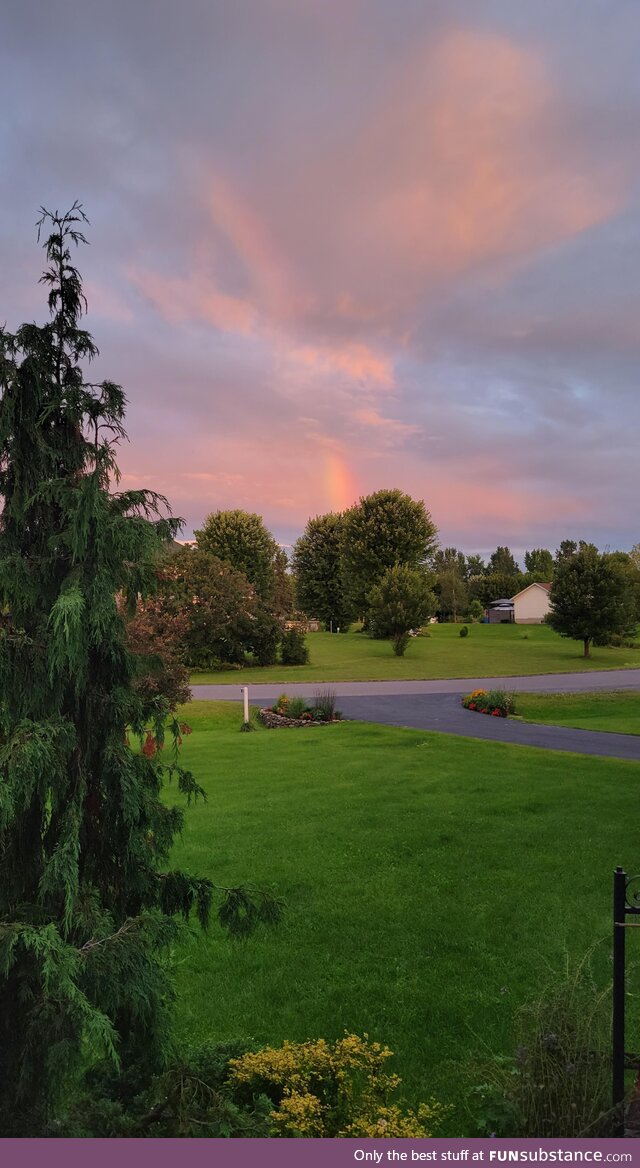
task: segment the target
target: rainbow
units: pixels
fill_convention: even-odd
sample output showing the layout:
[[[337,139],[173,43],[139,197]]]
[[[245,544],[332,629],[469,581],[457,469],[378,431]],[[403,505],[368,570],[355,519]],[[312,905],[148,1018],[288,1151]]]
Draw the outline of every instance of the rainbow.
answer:
[[[359,496],[359,492],[356,481],[343,455],[335,451],[326,451],[325,456],[325,484],[327,496],[331,510],[337,512],[342,512],[356,502]]]

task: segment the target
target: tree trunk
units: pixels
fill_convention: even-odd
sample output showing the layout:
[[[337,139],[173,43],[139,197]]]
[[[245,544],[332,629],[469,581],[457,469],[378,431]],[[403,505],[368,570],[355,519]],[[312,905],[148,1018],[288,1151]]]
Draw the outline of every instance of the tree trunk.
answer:
[[[590,656],[590,638],[583,638],[584,653],[584,657],[587,658]]]

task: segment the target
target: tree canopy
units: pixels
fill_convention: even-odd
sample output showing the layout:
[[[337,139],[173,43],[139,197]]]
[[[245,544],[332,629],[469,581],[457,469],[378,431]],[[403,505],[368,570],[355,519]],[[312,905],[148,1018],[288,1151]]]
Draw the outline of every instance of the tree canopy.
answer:
[[[537,548],[525,552],[524,560],[527,574],[532,578],[529,582],[533,582],[533,576],[542,582],[551,582],[554,568],[553,556],[550,550],[543,548]]]
[[[274,604],[276,592],[276,569],[278,562],[279,547],[271,533],[267,529],[261,516],[241,510],[218,510],[207,517],[202,528],[195,532],[198,549],[211,555],[246,576],[258,595],[265,603]]]
[[[414,499],[396,488],[379,491],[360,499],[358,503],[344,514],[341,535],[341,569],[344,589],[350,603],[361,614],[367,614],[371,589],[379,583],[387,570],[397,565],[420,568],[433,553],[437,545],[437,529],[423,501]]]
[[[193,775],[180,766],[174,753],[167,764],[160,761],[166,709],[138,682],[141,662],[128,644],[124,613],[155,590],[160,555],[179,529],[161,496],[149,491],[117,491],[116,443],[124,434],[125,396],[114,382],[89,383],[81,367],[98,353],[90,334],[79,326],[85,302],[71,248],[82,243],[83,208],[77,204],[66,214],[43,212],[40,227],[47,227],[45,282],[51,318],[46,325],[24,324],[15,334],[0,330],[0,492],[4,501],[0,531],[0,1090],[0,1129],[4,1135],[35,1135],[83,1071],[102,1057],[123,1068],[145,1059],[161,1066],[169,1043],[168,1013],[172,992],[160,955],[175,939],[179,917],[194,911],[206,926],[213,889],[210,881],[167,869],[171,845],[184,820],[181,808],[161,801],[162,782],[171,774],[188,801],[204,795]],[[145,744],[139,753],[128,746],[129,730]],[[224,919],[234,924],[233,904],[227,899]],[[176,745],[181,728],[174,719],[170,732]]]
[[[627,635],[634,630],[636,619],[633,596],[626,568],[611,556],[599,554],[595,546],[586,545],[560,562],[557,567],[550,595],[552,609],[546,620],[554,630],[563,636],[582,641],[585,657],[590,656],[590,643],[604,643],[614,634]]]
[[[429,580],[423,571],[404,564],[399,564],[387,569],[378,584],[372,588],[369,597],[369,610],[372,629],[377,637],[390,639],[396,656],[403,656],[409,640],[410,630],[418,628],[436,611],[436,598],[429,586]]]
[[[490,557],[488,565],[487,572],[494,574],[518,576],[521,574],[517,563],[510,549],[505,546],[498,546]]]
[[[341,534],[343,522],[341,514],[328,513],[309,519],[304,532],[294,545],[292,563],[294,573],[297,604],[306,615],[322,620],[327,628],[346,628],[355,615],[346,598],[341,568]]]

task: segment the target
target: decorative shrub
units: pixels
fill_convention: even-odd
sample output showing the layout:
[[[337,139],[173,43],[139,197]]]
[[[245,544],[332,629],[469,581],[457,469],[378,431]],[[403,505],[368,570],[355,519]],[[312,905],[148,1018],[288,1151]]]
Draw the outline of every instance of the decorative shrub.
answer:
[[[277,728],[283,726],[299,726],[317,723],[326,723],[341,720],[341,712],[335,709],[335,694],[330,690],[325,691],[317,691],[314,705],[309,705],[305,699],[300,697],[291,698],[285,693],[281,694],[272,706],[259,711],[260,721],[269,728]]]
[[[294,719],[300,719],[306,713],[308,708],[306,700],[301,697],[293,697],[288,701],[287,712],[287,717]]]
[[[459,636],[463,638],[468,636],[469,635],[469,631],[468,626],[464,625],[460,628],[459,632]]]
[[[416,1111],[404,1109],[400,1103],[389,1101],[401,1082],[398,1076],[385,1072],[385,1063],[393,1055],[389,1049],[369,1040],[368,1036],[347,1035],[334,1043],[321,1039],[299,1043],[286,1042],[279,1048],[270,1047],[230,1060],[229,1084],[235,1096],[241,1098],[243,1090],[252,1099],[268,1098],[273,1106],[269,1116],[272,1136],[294,1138],[422,1138],[431,1136],[448,1109],[434,1101],[420,1105]]]
[[[309,659],[309,651],[306,645],[304,633],[297,629],[293,628],[286,631],[282,639],[281,652],[281,656],[282,664],[289,665],[303,665],[308,663]]]
[[[462,698],[463,708],[498,717],[506,717],[516,712],[514,695],[501,690],[486,691],[481,688]]]

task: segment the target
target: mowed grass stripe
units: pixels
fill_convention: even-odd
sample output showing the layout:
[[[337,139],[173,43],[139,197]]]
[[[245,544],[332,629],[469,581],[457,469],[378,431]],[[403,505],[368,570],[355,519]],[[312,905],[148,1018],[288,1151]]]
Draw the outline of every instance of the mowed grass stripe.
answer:
[[[640,649],[593,647],[590,658],[584,659],[581,643],[561,638],[545,625],[469,625],[469,635],[461,638],[459,625],[443,624],[430,626],[429,636],[412,638],[403,658],[394,657],[389,642],[375,640],[356,632],[344,634],[312,633],[306,639],[310,654],[309,665],[293,667],[279,666],[192,674],[192,684],[282,683],[307,681],[400,680],[530,675],[550,673],[640,667]]]
[[[640,734],[640,692],[622,690],[598,693],[578,694],[548,694],[526,693],[518,694],[516,702],[517,714],[525,721],[636,735]]]
[[[288,902],[284,923],[245,942],[232,942],[214,924],[206,938],[195,932],[177,953],[178,1021],[182,1037],[226,1039],[249,1035],[265,1043],[363,1030],[394,1048],[408,1099],[415,1101],[432,1093],[460,1104],[465,1091],[455,1064],[487,1049],[509,1051],[513,1011],[546,980],[549,966],[561,965],[565,949],[578,957],[601,938],[600,970],[607,978],[611,872],[617,864],[640,868],[637,826],[627,812],[640,779],[639,764],[549,752],[358,723],[241,735],[241,706],[198,702],[183,711],[196,731],[185,743],[184,758],[209,792],[209,803],[189,811],[184,836],[175,849],[175,862],[225,885],[249,880],[274,887]]]

